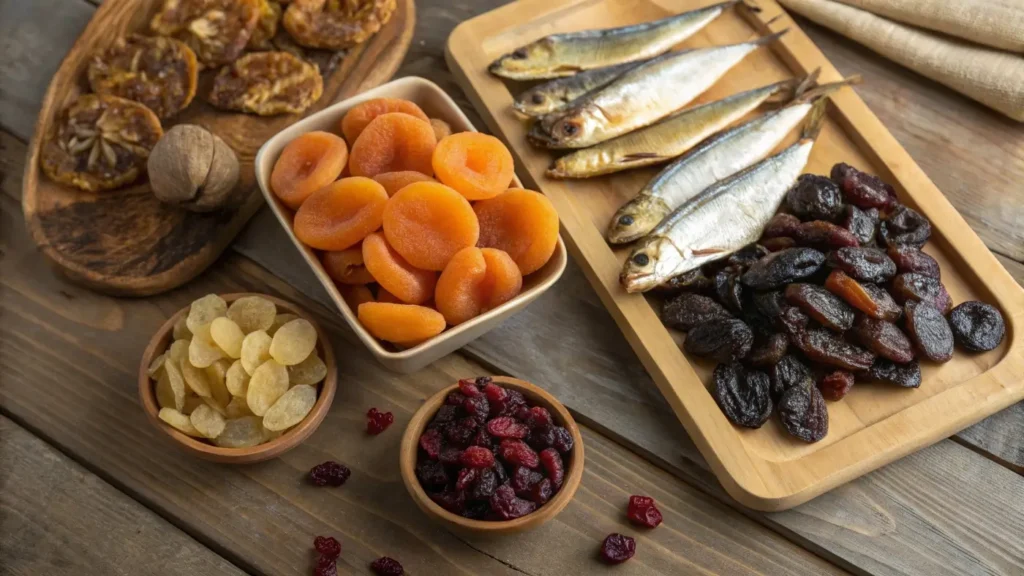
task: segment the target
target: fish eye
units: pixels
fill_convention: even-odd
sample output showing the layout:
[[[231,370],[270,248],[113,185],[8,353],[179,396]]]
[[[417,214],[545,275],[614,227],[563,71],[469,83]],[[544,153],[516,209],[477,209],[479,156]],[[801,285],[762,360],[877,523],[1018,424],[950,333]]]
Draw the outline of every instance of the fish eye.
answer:
[[[620,217],[618,221],[620,225],[627,226],[631,225],[635,222],[633,216],[629,215],[624,215]]]
[[[542,104],[544,101],[544,96],[540,93],[534,93],[531,98],[533,103],[536,104]]]
[[[517,49],[511,53],[511,57],[515,59],[523,59],[527,58],[527,54],[525,50],[521,48]]]
[[[648,265],[650,260],[647,254],[643,253],[640,253],[633,256],[632,260],[636,265],[640,266],[644,266]]]
[[[566,135],[571,136],[577,133],[578,127],[574,124],[570,122],[565,122],[562,126],[563,131]]]

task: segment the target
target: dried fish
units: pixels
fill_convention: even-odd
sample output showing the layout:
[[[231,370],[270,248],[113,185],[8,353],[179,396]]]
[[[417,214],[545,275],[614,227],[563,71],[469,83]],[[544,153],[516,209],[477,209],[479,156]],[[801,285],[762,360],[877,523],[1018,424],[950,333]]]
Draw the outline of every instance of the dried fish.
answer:
[[[578,98],[611,82],[627,71],[639,65],[643,60],[589,70],[572,76],[552,80],[534,87],[520,94],[513,103],[514,109],[528,116],[539,117],[562,109]]]

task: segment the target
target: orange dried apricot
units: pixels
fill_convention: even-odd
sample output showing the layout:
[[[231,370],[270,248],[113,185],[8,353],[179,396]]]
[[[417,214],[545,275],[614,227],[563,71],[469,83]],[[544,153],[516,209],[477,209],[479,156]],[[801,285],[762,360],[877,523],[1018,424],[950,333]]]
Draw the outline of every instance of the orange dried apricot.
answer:
[[[377,298],[376,302],[402,304],[404,303],[395,296],[382,287],[378,287]]]
[[[337,181],[313,193],[299,208],[295,215],[293,226],[295,234],[303,243],[320,250],[339,251],[352,247],[381,226],[384,211],[388,198],[383,186],[369,178],[349,177]]]
[[[386,172],[375,175],[373,179],[383,185],[389,196],[392,196],[406,186],[412,183],[425,181],[436,182],[433,178],[419,172],[413,171],[399,171],[395,172]]]
[[[360,304],[374,301],[373,295],[368,286],[361,284],[353,284],[349,285],[344,285],[339,287],[339,291],[345,301],[351,309],[356,310]]]
[[[362,247],[356,246],[345,250],[325,252],[321,257],[321,261],[327,275],[337,284],[349,284],[362,285],[374,282],[374,278],[364,264]]]
[[[434,131],[435,137],[439,142],[444,138],[451,135],[453,131],[450,125],[446,122],[440,119],[434,118],[430,118],[429,121]]]
[[[396,112],[381,115],[372,120],[355,141],[351,148],[349,168],[352,175],[370,177],[386,172],[413,170],[428,175],[432,175],[431,159],[436,145],[436,140],[429,123],[408,114]]]
[[[337,179],[345,166],[348,156],[348,149],[344,139],[328,132],[316,131],[299,136],[287,144],[275,164],[270,179],[271,188],[275,195],[293,210],[297,209],[310,195]]]
[[[405,303],[420,304],[432,298],[437,279],[437,272],[419,269],[412,266],[388,245],[383,234],[374,232],[365,238],[362,245],[362,258],[368,271],[381,287]]]
[[[541,268],[552,256],[557,244],[559,228],[558,216],[550,200],[536,192],[514,187],[493,198],[476,203],[473,208],[478,217],[480,228],[479,246],[497,248],[508,253],[519,267],[523,277]]]
[[[457,325],[505,303],[518,295],[522,287],[522,276],[517,265],[508,254],[498,249],[470,247],[462,250],[453,257],[440,276],[435,293],[437,309],[450,325]]]
[[[354,143],[363,130],[377,117],[387,113],[405,113],[427,122],[431,121],[418,105],[408,100],[393,98],[376,98],[362,103],[350,109],[343,118],[340,125],[342,133],[349,143]]]
[[[437,311],[423,306],[374,302],[359,304],[358,311],[358,320],[374,337],[387,341],[401,344],[418,342],[440,334],[446,327],[445,318]]]
[[[470,200],[480,200],[492,198],[503,192],[514,175],[514,166],[511,154],[502,142],[493,136],[472,132],[464,132],[446,137],[437,144],[432,159],[433,172],[441,182],[453,188]]]
[[[466,247],[476,245],[479,234],[479,225],[472,207],[464,197],[443,184],[431,182],[418,182],[406,186],[392,197],[385,208],[383,228],[388,244],[413,266],[427,270],[441,271],[455,253]]]

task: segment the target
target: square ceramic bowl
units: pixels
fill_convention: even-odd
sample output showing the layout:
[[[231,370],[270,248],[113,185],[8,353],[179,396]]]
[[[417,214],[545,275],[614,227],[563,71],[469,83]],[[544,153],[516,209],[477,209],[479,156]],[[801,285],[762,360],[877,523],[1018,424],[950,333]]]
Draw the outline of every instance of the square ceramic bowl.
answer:
[[[340,120],[350,108],[367,100],[383,97],[407,99],[419,105],[429,117],[445,120],[455,132],[477,131],[452,99],[434,83],[418,77],[408,77],[396,80],[332,105],[317,113],[297,122],[274,136],[261,147],[255,158],[256,177],[264,198],[290,238],[332,299],[346,321],[365,345],[384,366],[397,372],[411,373],[460,348],[495,327],[508,317],[525,307],[553,285],[563,273],[567,262],[566,248],[560,235],[554,254],[543,268],[525,277],[522,292],[514,299],[471,320],[446,330],[439,335],[411,348],[398,350],[376,339],[358,321],[356,313],[344,300],[334,283],[325,272],[315,251],[299,241],[293,231],[293,212],[271,192],[269,183],[273,167],[284,147],[297,136],[312,131],[321,130],[339,133]],[[514,183],[522,186],[517,176]]]

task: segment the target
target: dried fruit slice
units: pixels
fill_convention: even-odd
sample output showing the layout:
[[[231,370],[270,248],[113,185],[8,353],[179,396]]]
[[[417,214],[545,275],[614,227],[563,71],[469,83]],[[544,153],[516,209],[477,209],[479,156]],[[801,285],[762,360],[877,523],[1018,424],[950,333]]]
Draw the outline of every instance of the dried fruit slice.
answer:
[[[276,307],[274,303],[264,298],[257,296],[245,296],[237,299],[227,308],[226,317],[235,322],[245,334],[258,330],[267,330],[273,325],[276,318]]]
[[[162,370],[156,385],[155,389],[158,405],[162,408],[172,408],[180,411],[184,408],[185,396],[185,384],[179,368],[175,368]],[[175,375],[172,380],[172,373]]]
[[[137,102],[149,108],[160,118],[169,118],[189,105],[196,93],[197,81],[197,62],[195,53],[184,43],[167,37],[152,37],[133,34],[118,38],[108,49],[92,59],[88,71],[88,80],[91,88],[96,94],[116,96]]]
[[[249,409],[244,397],[232,397],[225,408],[225,417],[229,419],[240,418],[246,416],[252,416],[251,410]]]
[[[310,195],[297,211],[293,223],[295,233],[299,240],[312,247],[323,250],[341,251],[354,246],[381,226],[388,199],[387,194],[382,186],[367,177],[348,177],[337,181]]]
[[[374,295],[366,285],[360,284],[355,285],[345,285],[339,286],[339,292],[344,300],[352,310],[357,309],[358,305],[367,302],[371,302],[375,301]]]
[[[410,170],[405,171],[387,172],[377,174],[372,178],[384,187],[389,197],[393,196],[401,189],[410,184],[417,182],[437,182],[432,178],[422,173]]]
[[[239,325],[232,320],[226,317],[214,318],[210,325],[210,335],[212,340],[229,358],[234,359],[240,358],[242,345],[245,335]]]
[[[152,360],[150,364],[147,368],[147,375],[155,379],[159,378],[166,356],[166,352],[161,354],[160,354]]]
[[[327,132],[315,131],[301,135],[288,143],[275,163],[271,176],[271,188],[275,195],[293,210],[297,209],[310,195],[336,180],[345,167],[348,157],[348,148],[344,140],[338,136]]]
[[[383,213],[383,230],[388,243],[411,265],[421,269],[441,271],[456,252],[464,248],[476,245],[480,235],[479,223],[473,208],[463,196],[445,185],[431,182],[420,182],[406,186],[388,201]]]
[[[396,112],[408,114],[424,121],[430,120],[418,105],[408,100],[393,98],[376,98],[364,102],[353,107],[345,114],[340,125],[341,130],[345,138],[350,144],[354,143],[363,130],[375,119],[383,114]]]
[[[258,330],[247,335],[243,341],[242,345],[240,361],[242,366],[246,373],[252,375],[257,368],[270,358],[270,348],[272,341],[272,337],[262,330]]]
[[[298,318],[282,326],[273,336],[269,350],[270,356],[284,367],[298,364],[304,360],[314,351],[317,340],[317,333],[315,327],[307,320]]]
[[[323,90],[323,80],[316,66],[287,52],[271,51],[249,53],[221,69],[214,81],[208,100],[212,105],[222,109],[256,114],[262,116],[269,116],[281,114],[300,114],[321,97]]]
[[[225,379],[225,386],[231,395],[237,397],[245,397],[247,392],[250,376],[248,372],[244,368],[241,360],[236,360],[227,371]]]
[[[188,362],[197,368],[206,368],[218,360],[225,357],[225,353],[213,341],[210,330],[211,324],[205,324],[200,326],[194,331],[194,335],[189,345],[188,352]]]
[[[324,0],[292,0],[284,14],[282,24],[294,40],[304,47],[334,50],[340,50],[362,43],[379,30],[391,17],[396,7],[396,0],[332,0],[328,2]]]
[[[204,404],[197,407],[190,415],[190,421],[193,427],[203,436],[207,438],[215,438],[221,434],[225,427],[225,421],[222,415],[208,405]]]
[[[173,338],[175,341],[184,339],[185,340],[191,339],[192,335],[191,331],[187,328],[187,317],[183,316],[177,320],[173,328],[172,333]]]
[[[518,295],[522,287],[522,276],[518,267],[508,254],[497,249],[468,247],[455,254],[443,271],[438,281],[435,296],[438,311],[442,313],[449,325],[457,325],[505,303]]]
[[[474,210],[479,220],[480,236],[477,246],[501,249],[509,254],[519,267],[523,277],[543,267],[554,253],[558,240],[559,223],[557,214],[549,199],[536,192],[523,189],[510,189],[495,197],[475,203]]]
[[[282,431],[301,422],[311,411],[316,402],[316,390],[313,386],[305,385],[299,385],[293,387],[283,394],[264,414],[263,425],[269,431]]]
[[[196,367],[189,361],[182,361],[180,367],[185,382],[191,391],[201,397],[207,397],[211,396],[209,378],[205,371]]]
[[[255,446],[263,442],[262,418],[251,415],[226,420],[224,428],[220,435],[213,439],[213,443],[219,447],[232,448],[242,448]]]
[[[325,363],[317,354],[315,349],[306,359],[299,363],[287,367],[289,378],[289,383],[291,386],[302,385],[311,385],[316,384],[323,380],[327,373],[327,368]]]
[[[273,47],[272,39],[276,36],[283,10],[280,2],[272,0],[257,0],[259,14],[256,27],[254,28],[247,44],[246,48],[250,50],[271,50]]]
[[[429,123],[408,114],[395,112],[383,114],[373,119],[360,134],[352,145],[350,162],[348,167],[352,175],[370,177],[386,172],[413,170],[429,175],[433,173],[431,159],[437,143]]]
[[[497,137],[473,132],[465,132],[450,136],[437,143],[432,159],[432,164],[435,175],[439,180],[462,194],[469,200],[482,200],[492,198],[505,191],[514,174],[513,158],[505,145]]]
[[[410,264],[388,245],[383,234],[376,232],[366,237],[363,242],[361,260],[365,262],[369,274],[389,293],[397,297],[401,302],[411,304],[421,304],[433,298],[438,277],[436,272],[418,269]]]
[[[278,314],[275,318],[271,326],[266,331],[268,335],[273,336],[280,327],[297,318],[297,315],[289,313],[285,313],[283,314]]]
[[[209,294],[192,302],[189,313],[186,318],[186,325],[188,329],[192,334],[196,333],[200,326],[209,324],[217,317],[225,316],[227,311],[227,304],[221,297],[215,294]]]
[[[269,409],[288,389],[288,376],[286,368],[272,359],[266,361],[255,370],[250,381],[246,397],[247,404],[252,412],[258,416],[264,416]]]
[[[182,413],[177,410],[170,408],[161,408],[158,414],[159,419],[181,432],[189,436],[196,437],[201,437],[203,436],[192,424],[189,416]]]
[[[232,364],[230,360],[224,359],[220,359],[203,371],[207,374],[210,390],[210,398],[218,407],[225,408],[232,398],[232,396],[226,386],[226,378],[227,372]]]
[[[374,276],[369,272],[364,264],[363,250],[361,246],[356,246],[345,250],[324,252],[321,256],[321,262],[327,275],[336,283],[340,285],[367,284],[374,282]]]
[[[92,192],[114,189],[135,181],[145,168],[149,153],[163,134],[159,119],[151,110],[142,104],[114,96],[106,95],[84,94],[61,113],[43,144],[40,159],[42,169],[54,181]]]
[[[242,53],[260,17],[258,0],[164,0],[163,6],[151,20],[151,30],[160,35],[177,37],[194,50],[199,60],[210,67],[232,62]]]
[[[401,304],[379,303],[363,303],[358,308],[358,320],[375,338],[400,344],[418,342],[428,339],[442,332],[446,325],[444,318],[440,313],[432,309],[421,306]]]

